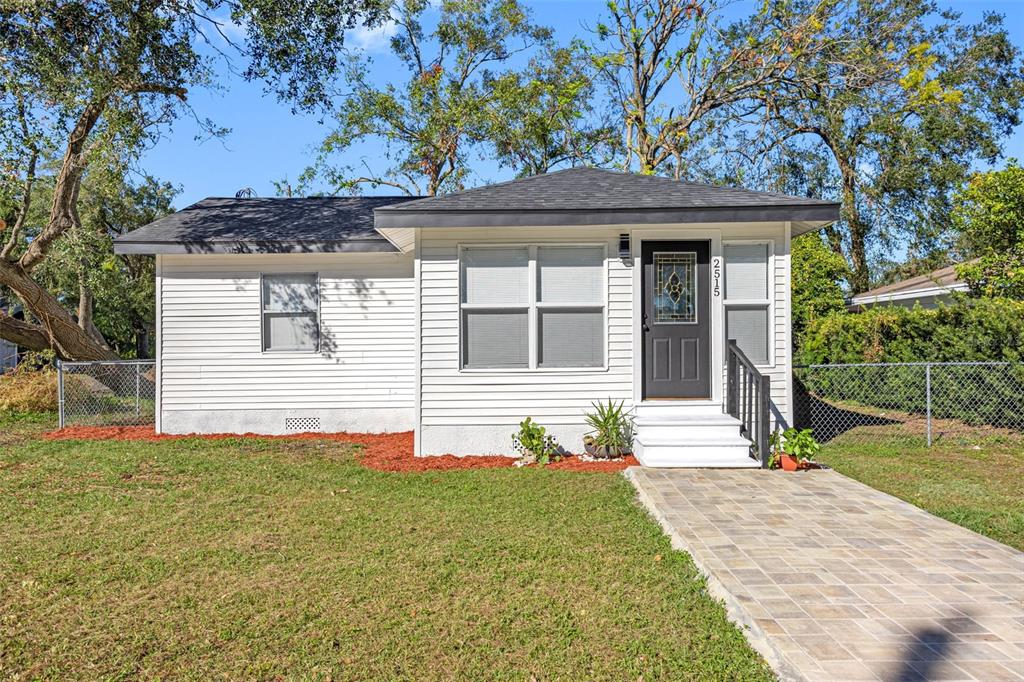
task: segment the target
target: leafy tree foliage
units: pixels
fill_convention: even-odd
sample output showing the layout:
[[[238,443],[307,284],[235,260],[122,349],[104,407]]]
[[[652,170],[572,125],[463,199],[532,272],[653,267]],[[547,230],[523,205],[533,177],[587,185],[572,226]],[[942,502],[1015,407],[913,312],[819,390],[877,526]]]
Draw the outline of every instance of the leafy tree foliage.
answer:
[[[1001,152],[1001,140],[1019,123],[1024,84],[1019,49],[1009,38],[998,15],[988,15],[978,25],[963,25],[958,14],[939,10],[931,0],[833,0],[822,13],[819,5],[792,5],[793,11],[822,17],[817,49],[799,63],[796,78],[784,81],[764,102],[777,127],[774,141],[810,150],[830,160],[808,186],[829,187],[842,202],[843,221],[828,232],[832,248],[846,256],[851,268],[850,284],[855,294],[871,287],[870,248],[883,248],[897,239],[910,242],[911,252],[926,255],[948,224],[951,191],[962,182],[974,160],[994,160]]]
[[[798,344],[806,328],[821,319],[845,312],[845,298],[842,283],[849,275],[847,264],[842,256],[829,249],[818,233],[811,233],[792,240],[791,264],[792,270],[792,319],[793,333]]]
[[[714,0],[609,0],[607,16],[596,27],[595,63],[616,112],[626,152],[621,166],[644,173],[672,174],[677,178],[691,177],[702,161],[721,162],[721,153],[740,150],[729,147],[729,136],[739,126],[757,124],[765,118],[759,100],[769,98],[779,84],[795,77],[795,67],[819,47],[814,30],[821,22],[818,9],[812,8],[802,15],[788,10],[785,3],[766,2],[748,18],[730,23],[721,18],[724,5]]]
[[[958,275],[966,281],[975,296],[1006,297],[1024,300],[1024,170],[1014,159],[1005,169],[975,174],[954,200],[953,223],[959,233],[959,248],[965,256],[972,259],[958,267]]]
[[[188,109],[189,89],[214,86],[211,54],[220,50],[207,40],[210,33],[223,30],[219,17],[227,13],[245,29],[245,45],[234,47],[251,58],[250,77],[267,77],[268,86],[306,106],[317,100],[335,69],[334,53],[340,48],[344,28],[359,17],[371,23],[380,19],[382,8],[373,0],[293,0],[284,12],[268,0],[197,0],[183,4],[161,0],[38,0],[0,4],[0,109],[0,156],[5,172],[0,181],[0,233],[0,285],[12,291],[27,307],[32,320],[22,321],[0,314],[0,335],[30,349],[54,348],[63,358],[98,359],[114,357],[114,352],[94,323],[88,296],[79,291],[77,311],[68,307],[66,292],[47,290],[35,273],[69,234],[84,237],[81,198],[83,181],[90,166],[101,166],[101,173],[123,174],[169,122]],[[36,206],[36,191],[46,185],[48,206]],[[211,135],[223,132],[208,121],[204,126]],[[29,220],[40,207],[45,218]],[[198,49],[205,40],[211,50]]]
[[[520,163],[537,125],[548,126],[536,138],[572,129],[565,121],[581,106],[576,103],[583,89],[568,73],[563,82],[537,85],[512,74],[512,60],[550,42],[550,30],[534,24],[518,0],[445,0],[435,9],[439,16],[432,26],[424,25],[430,4],[424,0],[402,0],[391,9],[398,31],[391,41],[391,50],[405,69],[402,80],[380,86],[370,77],[368,57],[352,54],[345,75],[350,89],[333,112],[338,127],[322,142],[318,163],[304,173],[302,180],[306,188],[318,177],[326,180],[334,191],[357,191],[361,185],[392,187],[411,195],[432,195],[461,189],[469,171],[470,155],[496,136],[501,157],[508,163]],[[349,150],[361,140],[384,144],[384,164],[364,159],[362,168],[332,163],[332,156]],[[509,103],[533,120],[523,122],[524,130],[499,130],[495,121],[512,117],[504,111]],[[546,154],[564,155],[568,152],[550,141],[547,151],[529,152],[531,164],[546,163]],[[551,100],[563,109],[550,113]],[[545,109],[554,117],[543,121]],[[536,62],[530,66],[535,72],[542,67]],[[564,54],[553,55],[562,60],[570,59]]]

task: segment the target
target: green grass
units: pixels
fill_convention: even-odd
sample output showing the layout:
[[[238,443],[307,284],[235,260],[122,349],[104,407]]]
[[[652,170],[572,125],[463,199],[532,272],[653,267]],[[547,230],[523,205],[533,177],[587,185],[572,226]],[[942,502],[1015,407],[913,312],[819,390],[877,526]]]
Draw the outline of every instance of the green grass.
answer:
[[[671,550],[667,538],[636,504],[631,486],[619,475],[507,469],[389,475],[360,467],[348,446],[318,441],[190,440],[156,443],[44,442],[34,438],[35,423],[7,422],[0,450],[0,677],[61,678],[207,677],[317,679],[771,679],[771,672],[708,594],[689,557]]]
[[[994,437],[989,439],[959,442],[952,439],[939,442],[930,448],[916,444],[829,443],[817,457],[838,471],[873,487],[905,500],[934,514],[1011,546],[1024,550],[1024,438]]]

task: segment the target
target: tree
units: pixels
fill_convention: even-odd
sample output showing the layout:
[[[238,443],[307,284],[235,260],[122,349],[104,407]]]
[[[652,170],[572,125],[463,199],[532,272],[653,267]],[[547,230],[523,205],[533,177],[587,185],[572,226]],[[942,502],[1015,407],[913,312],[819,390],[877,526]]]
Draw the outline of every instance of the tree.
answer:
[[[1014,298],[1024,300],[1024,169],[1012,158],[1004,170],[976,173],[954,199],[952,215],[953,224],[958,233],[958,247],[964,257],[972,259],[958,267],[958,275],[968,283],[971,293],[977,296]]]
[[[1012,43],[997,15],[988,15],[978,25],[963,25],[958,14],[938,11],[930,0],[836,0],[822,17],[819,42],[822,47],[800,62],[796,78],[786,80],[765,103],[777,125],[775,143],[789,141],[829,158],[826,177],[815,184],[831,186],[842,201],[842,222],[828,231],[831,248],[846,256],[851,268],[850,283],[854,294],[869,289],[872,277],[868,250],[902,239],[920,257],[926,257],[948,224],[949,198],[975,160],[992,160],[1000,155],[1001,141],[1018,123],[1024,85],[1019,48]]]
[[[250,76],[268,77],[270,86],[283,95],[294,96],[297,106],[311,106],[320,96],[335,67],[333,55],[341,45],[343,27],[352,25],[357,16],[378,22],[382,8],[372,0],[298,0],[288,3],[288,13],[280,12],[270,0],[202,0],[174,4],[159,0],[93,0],[89,2],[39,1],[0,5],[0,108],[0,152],[5,173],[0,180],[0,213],[5,231],[0,249],[0,286],[9,288],[26,306],[32,319],[25,322],[0,314],[0,336],[31,349],[53,348],[62,358],[105,359],[115,355],[94,324],[89,296],[79,296],[78,310],[70,310],[63,299],[37,281],[34,275],[65,236],[82,229],[79,201],[86,170],[97,163],[122,174],[163,127],[188,108],[188,89],[213,85],[210,52],[223,54],[207,37],[207,32],[223,31],[214,16],[227,12],[246,29],[245,53],[251,55]],[[34,195],[45,175],[50,190],[44,220],[30,225],[29,218],[36,209]],[[328,20],[335,23],[328,31],[317,31]],[[223,132],[206,121],[209,134]],[[205,40],[211,49],[204,53],[198,48]]]
[[[611,122],[603,119],[594,108],[594,74],[590,59],[581,42],[574,41],[565,47],[548,45],[522,71],[512,70],[486,83],[492,95],[485,112],[485,138],[500,163],[515,170],[520,177],[542,174],[564,164],[590,163],[601,166],[611,163],[618,150],[617,134]]]
[[[770,98],[776,85],[793,74],[794,66],[816,48],[814,31],[820,21],[814,8],[801,15],[789,11],[784,4],[767,2],[749,18],[730,24],[722,23],[720,5],[714,0],[610,0],[607,21],[596,25],[597,42],[593,57],[612,100],[618,108],[625,152],[623,167],[645,173],[671,172],[677,179],[691,174],[697,157],[718,162],[723,149],[704,147],[733,125],[755,123],[762,119],[760,100]]]
[[[488,125],[487,112],[498,102],[489,84],[501,78],[494,69],[507,69],[511,58],[549,40],[550,30],[534,25],[517,0],[444,0],[436,10],[440,14],[432,29],[424,28],[424,14],[430,6],[427,0],[402,0],[391,9],[398,31],[391,41],[391,49],[405,70],[405,80],[380,87],[370,77],[368,57],[353,54],[345,73],[349,89],[332,114],[338,127],[322,142],[317,163],[303,174],[302,183],[308,187],[318,176],[325,179],[333,191],[355,191],[363,185],[392,187],[411,195],[433,195],[459,189],[468,173],[468,156],[473,148],[487,140]],[[387,168],[364,160],[364,168],[333,165],[331,157],[366,139],[383,144]]]
[[[832,251],[822,239],[818,232],[800,236],[792,241],[791,263],[792,271],[792,321],[793,335],[798,344],[805,330],[823,318],[845,312],[845,298],[842,283],[849,275],[848,267],[842,256]]]

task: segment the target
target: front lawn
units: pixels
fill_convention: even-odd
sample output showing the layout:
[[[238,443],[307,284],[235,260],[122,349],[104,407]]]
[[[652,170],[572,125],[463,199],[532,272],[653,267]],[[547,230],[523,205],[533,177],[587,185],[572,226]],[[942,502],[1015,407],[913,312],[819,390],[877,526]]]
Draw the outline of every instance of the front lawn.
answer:
[[[817,458],[842,473],[873,487],[898,497],[941,517],[1024,551],[1024,438],[995,437],[960,442],[954,439],[941,440],[930,448],[914,443],[894,444],[858,442],[852,438],[827,444]]]
[[[59,678],[211,677],[557,679],[771,679],[771,672],[708,595],[688,556],[672,551],[660,530],[634,502],[633,488],[618,474],[504,469],[398,474],[368,470],[355,462],[355,448],[331,441],[187,440],[160,442],[46,442],[34,437],[37,424],[0,423],[0,598],[0,677]]]

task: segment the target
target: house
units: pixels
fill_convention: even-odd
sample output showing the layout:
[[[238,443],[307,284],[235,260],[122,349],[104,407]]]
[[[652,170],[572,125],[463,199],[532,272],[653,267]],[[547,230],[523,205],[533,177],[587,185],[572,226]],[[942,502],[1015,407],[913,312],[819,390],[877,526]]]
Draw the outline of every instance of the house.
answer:
[[[790,240],[839,219],[837,203],[588,168],[576,168],[431,198],[377,197],[207,199],[117,239],[116,252],[157,254],[157,430],[168,433],[414,430],[416,455],[512,454],[511,435],[527,415],[544,425],[568,451],[580,452],[592,401],[614,399],[636,408],[636,453],[644,464],[667,466],[750,466],[751,441],[766,437],[766,419],[755,435],[751,415],[771,412],[773,422],[791,421]],[[735,339],[742,353],[731,351],[726,338]]]
[[[941,303],[948,303],[955,292],[966,292],[969,286],[958,278],[955,264],[928,273],[872,289],[852,297],[846,307],[852,312],[861,311],[877,305],[892,305],[910,308],[917,304],[925,308],[935,308]]]
[[[0,375],[15,368],[18,363],[18,346],[14,343],[0,337]],[[11,306],[0,297],[0,315],[9,315],[23,317],[19,306]]]

